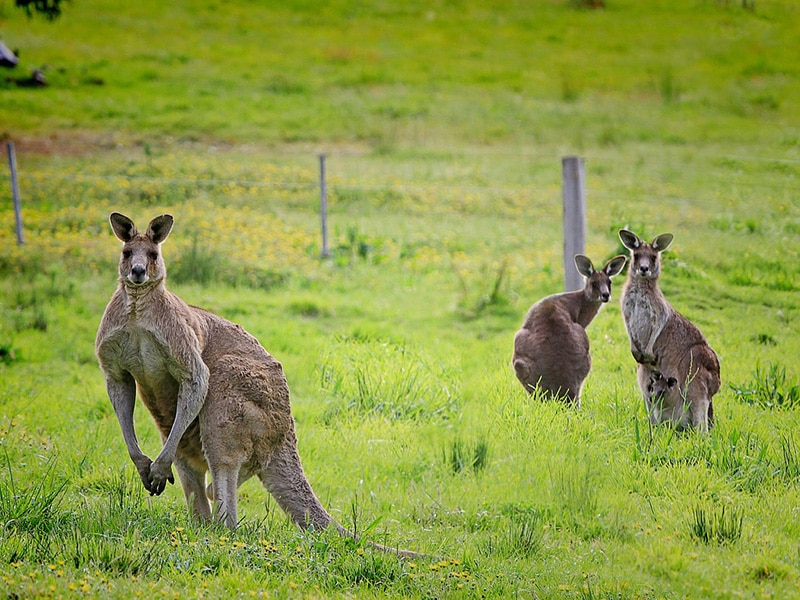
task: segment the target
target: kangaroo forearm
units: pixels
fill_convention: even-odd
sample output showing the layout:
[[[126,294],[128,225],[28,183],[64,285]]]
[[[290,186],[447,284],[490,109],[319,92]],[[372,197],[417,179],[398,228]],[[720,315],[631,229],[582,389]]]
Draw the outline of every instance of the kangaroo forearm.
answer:
[[[179,442],[192,422],[198,417],[204,403],[208,389],[208,370],[203,363],[203,368],[198,369],[199,373],[194,377],[185,381],[180,385],[174,422],[157,460],[162,461],[173,462]]]
[[[138,467],[142,459],[149,460],[141,450],[135,432],[133,416],[136,390],[133,378],[124,378],[121,382],[109,377],[106,381],[107,391],[121,429],[128,453],[131,459]]]

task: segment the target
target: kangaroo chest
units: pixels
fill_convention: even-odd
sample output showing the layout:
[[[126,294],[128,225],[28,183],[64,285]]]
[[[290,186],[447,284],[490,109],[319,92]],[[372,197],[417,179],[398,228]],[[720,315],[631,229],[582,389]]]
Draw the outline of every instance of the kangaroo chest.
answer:
[[[668,312],[661,302],[650,293],[635,287],[626,291],[622,303],[622,311],[630,338],[644,347],[655,340],[662,330],[668,316]]]
[[[120,367],[129,372],[139,383],[154,379],[159,380],[169,373],[169,349],[149,330],[134,326],[125,328],[116,335],[114,341],[116,346],[118,363]]]
[[[106,338],[101,349],[105,363],[115,365],[116,369],[128,372],[136,380],[140,398],[160,425],[168,425],[174,417],[175,407],[179,384],[175,375],[182,370],[171,356],[168,346],[155,334],[147,328],[129,323]]]

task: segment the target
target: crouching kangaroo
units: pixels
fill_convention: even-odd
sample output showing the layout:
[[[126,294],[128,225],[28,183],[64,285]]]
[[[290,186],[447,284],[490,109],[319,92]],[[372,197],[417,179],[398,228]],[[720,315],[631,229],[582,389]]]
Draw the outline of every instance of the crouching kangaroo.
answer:
[[[521,329],[515,334],[512,364],[518,379],[530,394],[537,388],[552,397],[561,399],[580,407],[580,394],[583,383],[591,368],[589,341],[585,329],[597,314],[602,304],[609,301],[611,294],[611,278],[621,271],[627,259],[624,255],[615,256],[600,270],[595,269],[590,259],[582,255],[575,255],[576,268],[586,279],[583,290],[555,294],[542,299],[530,308]]]
[[[673,241],[672,233],[659,235],[649,244],[630,231],[623,229],[618,234],[623,244],[631,253],[629,274],[621,296],[622,312],[631,345],[631,352],[638,365],[637,377],[648,411],[651,423],[669,422],[680,429],[691,426],[706,430],[714,424],[712,398],[720,388],[720,366],[717,356],[699,329],[670,305],[659,288],[658,281],[661,271],[660,255]],[[659,380],[655,373],[669,374],[667,382],[674,377],[678,385],[661,389],[659,409],[655,410],[651,408],[651,395],[647,388]]]
[[[105,311],[96,337],[96,354],[105,376],[107,391],[122,430],[127,449],[146,489],[154,496],[162,493],[168,482],[175,483],[171,466],[175,466],[189,507],[200,520],[212,519],[209,497],[216,502],[215,516],[232,529],[237,526],[237,488],[254,474],[299,527],[324,529],[333,523],[342,534],[351,536],[322,506],[308,482],[300,463],[287,383],[280,363],[240,326],[197,307],[190,306],[165,288],[166,269],[160,250],[173,225],[173,216],[163,215],[152,219],[145,233],[140,233],[129,217],[113,212],[109,218],[114,233],[123,243],[119,267],[119,284]],[[164,446],[153,461],[140,450],[134,429],[133,412],[137,392],[158,427]],[[415,552],[377,547],[413,557]],[[206,471],[210,472],[212,483],[206,488]]]

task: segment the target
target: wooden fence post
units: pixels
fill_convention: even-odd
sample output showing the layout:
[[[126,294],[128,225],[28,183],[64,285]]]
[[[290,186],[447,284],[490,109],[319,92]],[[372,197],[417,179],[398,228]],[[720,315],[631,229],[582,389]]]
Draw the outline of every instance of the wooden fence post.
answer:
[[[564,252],[563,256],[565,279],[565,291],[580,290],[583,286],[583,277],[577,272],[574,262],[574,255],[584,253],[586,224],[585,173],[583,159],[573,156],[562,158],[563,227],[564,231]]]
[[[322,258],[328,258],[330,255],[328,244],[327,204],[327,187],[325,171],[325,163],[326,155],[323,153],[319,155],[320,169],[320,206],[321,224],[322,246],[322,250],[321,254]]]
[[[23,235],[23,228],[21,216],[21,203],[20,196],[17,173],[16,160],[13,141],[7,141],[7,148],[8,158],[11,175],[12,195],[15,215],[17,243],[21,246],[24,242]]]

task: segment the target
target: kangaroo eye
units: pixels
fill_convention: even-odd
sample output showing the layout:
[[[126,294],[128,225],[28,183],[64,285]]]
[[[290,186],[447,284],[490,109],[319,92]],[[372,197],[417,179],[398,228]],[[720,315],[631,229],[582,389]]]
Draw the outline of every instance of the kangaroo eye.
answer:
[[[123,258],[128,259],[131,257],[132,253],[131,251],[126,249],[127,250],[123,250],[122,253]]]
[[[158,253],[156,252],[150,252],[148,255],[150,259],[150,260],[155,261],[158,259]]]

